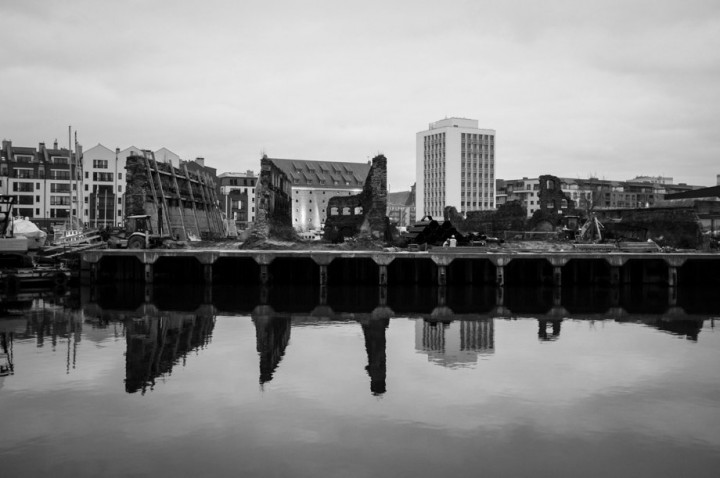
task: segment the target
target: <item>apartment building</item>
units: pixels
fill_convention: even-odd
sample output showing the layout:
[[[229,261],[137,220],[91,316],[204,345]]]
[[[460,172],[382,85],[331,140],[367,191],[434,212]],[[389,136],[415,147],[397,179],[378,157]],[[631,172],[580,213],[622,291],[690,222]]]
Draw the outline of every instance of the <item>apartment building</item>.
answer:
[[[244,173],[234,172],[222,173],[218,175],[218,181],[221,195],[220,196],[222,203],[219,205],[224,212],[226,217],[235,221],[236,227],[240,230],[246,229],[255,219],[256,210],[255,193],[258,177],[251,169]]]
[[[626,181],[603,180],[596,178],[581,179],[577,178],[559,178],[561,191],[572,200],[576,209],[588,210],[602,208],[639,208],[651,206],[669,194],[701,188],[698,186],[690,186],[686,184],[673,184],[672,178],[666,177],[638,177],[632,180]],[[519,201],[526,209],[529,218],[540,208],[540,178],[529,178],[525,177],[521,179],[505,180],[498,180],[497,205],[512,201]]]
[[[78,197],[81,180],[82,163],[77,158],[82,155],[81,149],[76,153],[66,148],[59,148],[56,141],[51,149],[41,142],[37,147],[14,146],[10,140],[3,140],[0,152],[0,193],[16,197],[15,215],[29,218],[39,227],[48,228],[65,222],[71,217],[77,217],[79,211],[78,204],[80,200]]]
[[[479,129],[477,120],[453,117],[430,123],[429,128],[416,134],[416,212],[418,219],[428,215],[442,218],[445,206],[453,206],[460,212],[495,209],[495,129]]]

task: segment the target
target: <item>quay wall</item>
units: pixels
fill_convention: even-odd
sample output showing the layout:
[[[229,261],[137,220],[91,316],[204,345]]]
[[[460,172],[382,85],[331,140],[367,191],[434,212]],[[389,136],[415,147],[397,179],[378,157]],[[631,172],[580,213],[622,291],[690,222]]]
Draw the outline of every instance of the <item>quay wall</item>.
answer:
[[[381,285],[417,284],[447,286],[471,284],[479,285],[594,285],[663,284],[673,287],[687,285],[720,285],[720,254],[696,252],[687,253],[599,252],[502,252],[498,253],[442,250],[425,252],[278,250],[245,250],[153,249],[149,250],[94,250],[81,253],[81,282],[86,283],[109,283],[119,281],[138,281],[147,283],[224,284],[252,284]]]

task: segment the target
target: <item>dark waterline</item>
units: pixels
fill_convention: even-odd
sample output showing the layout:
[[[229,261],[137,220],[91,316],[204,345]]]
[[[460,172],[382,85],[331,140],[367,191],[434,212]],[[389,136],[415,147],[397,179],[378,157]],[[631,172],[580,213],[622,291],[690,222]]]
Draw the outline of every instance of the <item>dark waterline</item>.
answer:
[[[715,290],[652,287],[615,289],[470,288],[278,287],[269,289],[240,287],[188,288],[120,285],[38,296],[29,304],[15,304],[0,313],[0,339],[12,365],[12,374],[0,378],[0,455],[6,476],[439,476],[470,473],[491,476],[715,476],[720,457],[720,379],[715,366],[720,358],[720,337],[715,326],[720,308]]]

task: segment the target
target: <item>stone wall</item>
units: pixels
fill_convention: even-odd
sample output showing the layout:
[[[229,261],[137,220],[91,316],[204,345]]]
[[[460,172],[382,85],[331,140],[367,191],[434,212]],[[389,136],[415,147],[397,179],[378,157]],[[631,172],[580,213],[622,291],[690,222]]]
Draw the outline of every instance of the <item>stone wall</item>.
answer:
[[[261,159],[261,169],[260,176],[256,185],[255,195],[256,199],[256,214],[253,234],[256,240],[263,240],[275,236],[296,236],[292,230],[291,184],[286,174],[266,156]]]
[[[335,240],[341,237],[365,236],[374,239],[387,239],[389,230],[389,221],[386,215],[387,207],[387,160],[384,155],[379,155],[372,159],[372,164],[361,193],[349,196],[334,196],[328,202],[328,210],[324,234],[325,238],[329,240]]]

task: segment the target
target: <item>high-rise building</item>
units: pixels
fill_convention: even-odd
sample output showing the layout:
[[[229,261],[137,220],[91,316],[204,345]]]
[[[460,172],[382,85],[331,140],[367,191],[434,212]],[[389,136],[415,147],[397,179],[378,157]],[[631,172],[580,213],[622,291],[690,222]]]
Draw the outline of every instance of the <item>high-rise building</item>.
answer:
[[[419,220],[428,215],[442,219],[445,206],[453,206],[460,212],[495,209],[495,130],[487,129],[479,129],[477,120],[453,117],[430,123],[428,130],[416,134],[416,216]]]

